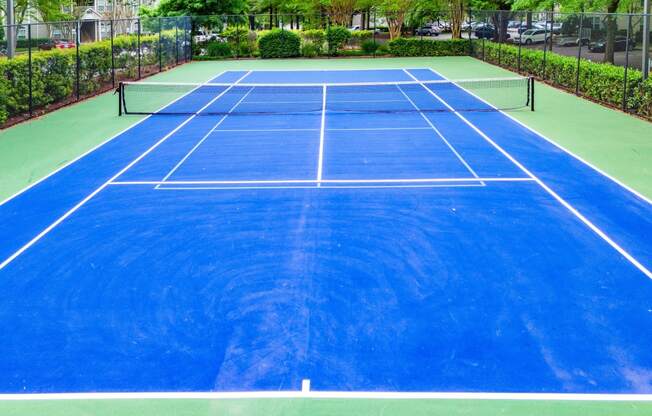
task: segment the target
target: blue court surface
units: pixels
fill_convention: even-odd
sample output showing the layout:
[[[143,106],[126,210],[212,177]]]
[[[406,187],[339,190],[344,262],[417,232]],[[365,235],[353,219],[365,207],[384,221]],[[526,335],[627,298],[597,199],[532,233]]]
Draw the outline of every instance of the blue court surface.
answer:
[[[311,391],[601,393],[652,393],[652,203],[500,111],[419,111],[424,107],[490,106],[460,87],[428,83],[402,89],[400,82],[443,79],[431,69],[352,71],[238,71],[221,73],[211,81],[240,84],[397,82],[380,95],[318,85],[304,93],[265,94],[258,87],[225,88],[218,94],[188,93],[169,106],[197,109],[199,115],[152,115],[42,181],[0,205],[0,393],[301,391],[309,383]],[[380,104],[396,112],[337,111]],[[315,105],[323,111],[299,111]],[[212,109],[225,114],[200,115]]]

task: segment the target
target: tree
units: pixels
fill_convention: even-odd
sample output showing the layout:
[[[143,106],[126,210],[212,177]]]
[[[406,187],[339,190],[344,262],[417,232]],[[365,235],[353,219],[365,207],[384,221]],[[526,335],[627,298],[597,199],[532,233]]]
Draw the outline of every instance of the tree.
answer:
[[[407,14],[412,8],[416,2],[416,0],[382,0],[379,7],[386,19],[389,27],[390,39],[394,39],[400,37],[404,22]]]
[[[351,22],[352,15],[356,9],[357,0],[330,0],[326,7],[331,20],[334,25],[343,26],[349,26]]]

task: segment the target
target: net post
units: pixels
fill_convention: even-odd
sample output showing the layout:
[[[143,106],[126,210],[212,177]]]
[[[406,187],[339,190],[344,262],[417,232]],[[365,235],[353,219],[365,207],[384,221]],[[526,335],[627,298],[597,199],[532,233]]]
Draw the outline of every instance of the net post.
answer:
[[[123,115],[123,102],[124,90],[124,86],[123,82],[120,82],[117,91],[116,91],[118,95],[118,115],[121,116]]]
[[[530,104],[530,109],[531,111],[535,111],[535,80],[533,76],[529,76],[529,92],[530,98],[529,96]]]

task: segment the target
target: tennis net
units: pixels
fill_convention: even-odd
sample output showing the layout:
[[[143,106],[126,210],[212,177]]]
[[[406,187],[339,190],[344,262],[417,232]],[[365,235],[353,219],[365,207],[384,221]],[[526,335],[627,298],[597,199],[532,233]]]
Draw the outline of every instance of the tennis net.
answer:
[[[306,83],[302,84],[192,83],[124,82],[119,85],[119,114],[217,115],[298,114],[327,112],[331,114],[338,113],[389,113],[412,112],[486,111],[509,110],[529,107],[534,111],[534,84],[532,78],[514,77],[510,78],[421,81],[379,82],[369,83]]]

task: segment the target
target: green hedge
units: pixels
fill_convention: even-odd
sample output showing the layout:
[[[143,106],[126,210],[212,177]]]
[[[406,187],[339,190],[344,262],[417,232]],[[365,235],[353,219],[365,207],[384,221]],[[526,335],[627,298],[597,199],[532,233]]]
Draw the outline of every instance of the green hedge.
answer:
[[[324,30],[318,29],[309,29],[301,31],[300,35],[303,41],[303,47],[315,52],[317,56],[323,54],[324,48],[324,44],[326,40],[326,34]]]
[[[326,34],[326,40],[328,44],[328,49],[330,54],[333,55],[337,54],[337,53],[351,37],[351,31],[344,27],[334,26],[327,29]]]
[[[622,104],[625,71],[623,67],[581,59],[579,77],[579,91],[588,98],[620,108]],[[544,55],[543,51],[521,48],[520,71],[548,80],[553,84],[574,91],[576,84],[577,58],[546,52],[545,75],[543,61]],[[652,80],[643,81],[641,72],[630,68],[627,72],[627,108],[637,114],[645,117],[652,118]],[[518,46],[512,45],[500,44],[485,40],[484,49],[484,59],[489,62],[498,64],[518,72]],[[477,56],[482,57],[482,47],[478,45],[475,52]]]
[[[76,81],[76,49],[55,50],[46,51],[33,51],[32,56],[32,108],[37,111],[53,104],[64,102],[75,98],[74,89]],[[29,111],[29,66],[28,55],[22,54],[12,59],[0,58],[0,126],[9,117],[23,114]],[[80,95],[91,95],[107,87],[112,79],[110,40],[86,44],[82,44],[79,49],[80,63]],[[137,38],[134,34],[114,38],[113,56],[117,76],[133,78],[137,75],[138,67]],[[145,67],[158,64],[158,35],[141,36],[141,45],[142,49],[141,64]],[[174,31],[163,34],[161,40],[162,64],[169,65],[176,61]]]
[[[258,45],[261,58],[284,58],[300,56],[301,41],[299,35],[291,31],[279,29],[274,29],[263,35],[259,38]]]
[[[468,40],[459,39],[444,41],[419,39],[415,38],[399,38],[391,41],[387,44],[391,55],[404,57],[415,56],[461,56],[469,54],[470,45]]]

